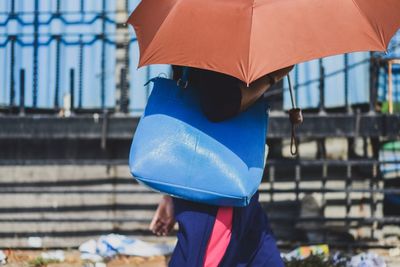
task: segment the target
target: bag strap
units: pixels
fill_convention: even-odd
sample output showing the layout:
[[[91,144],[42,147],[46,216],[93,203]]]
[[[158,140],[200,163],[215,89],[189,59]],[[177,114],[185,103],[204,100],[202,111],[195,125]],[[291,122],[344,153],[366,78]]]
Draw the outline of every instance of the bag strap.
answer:
[[[292,84],[290,74],[288,74],[287,77],[288,81],[291,100],[292,105],[292,109],[290,110],[289,111],[289,117],[291,124],[291,138],[290,151],[292,155],[292,156],[296,156],[298,153],[298,140],[296,137],[296,131],[295,131],[297,126],[303,123],[303,118],[302,111],[301,109],[296,107],[296,104],[294,96]]]
[[[186,89],[188,87],[189,81],[189,67],[184,66],[183,68],[182,66],[182,74],[181,78],[177,81],[177,85],[182,89]]]

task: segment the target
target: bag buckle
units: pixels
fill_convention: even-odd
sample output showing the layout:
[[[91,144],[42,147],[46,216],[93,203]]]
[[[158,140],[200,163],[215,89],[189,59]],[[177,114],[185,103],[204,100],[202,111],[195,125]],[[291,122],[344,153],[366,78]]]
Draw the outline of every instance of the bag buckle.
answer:
[[[184,81],[181,79],[180,78],[177,82],[177,86],[183,89],[186,89],[187,88],[189,83],[188,83],[187,79],[186,81]]]

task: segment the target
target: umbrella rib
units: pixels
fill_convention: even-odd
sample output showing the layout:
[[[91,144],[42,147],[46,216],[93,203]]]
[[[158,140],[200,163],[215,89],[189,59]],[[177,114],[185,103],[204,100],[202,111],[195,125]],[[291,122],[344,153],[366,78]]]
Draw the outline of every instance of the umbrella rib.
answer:
[[[379,29],[379,27],[374,27],[374,23],[376,25],[376,20],[373,24],[373,21],[372,23],[366,14],[363,11],[360,7],[357,1],[358,0],[352,0],[354,4],[357,8],[360,14],[371,27],[376,34],[379,35],[381,44],[383,44],[385,50],[387,49],[387,45],[384,37],[382,33]],[[377,31],[378,29],[378,33]]]
[[[250,64],[251,60],[250,59],[251,55],[251,51],[252,37],[253,32],[254,14],[254,10],[255,0],[253,0],[252,8],[251,13],[251,19],[250,30],[249,41],[248,52],[247,65],[246,74],[245,72],[246,82],[247,86],[249,86],[249,80],[250,80],[248,76],[250,72]]]

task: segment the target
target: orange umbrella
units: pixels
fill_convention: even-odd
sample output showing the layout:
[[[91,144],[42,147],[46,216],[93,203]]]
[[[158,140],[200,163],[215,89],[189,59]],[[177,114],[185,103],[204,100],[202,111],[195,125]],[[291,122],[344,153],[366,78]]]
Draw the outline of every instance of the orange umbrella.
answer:
[[[151,64],[169,64],[182,65],[212,70],[228,74],[249,83],[270,72],[288,66],[313,59],[332,55],[358,51],[385,51],[391,38],[400,26],[400,0],[143,0],[128,20],[133,25],[139,42],[140,56],[139,66]]]

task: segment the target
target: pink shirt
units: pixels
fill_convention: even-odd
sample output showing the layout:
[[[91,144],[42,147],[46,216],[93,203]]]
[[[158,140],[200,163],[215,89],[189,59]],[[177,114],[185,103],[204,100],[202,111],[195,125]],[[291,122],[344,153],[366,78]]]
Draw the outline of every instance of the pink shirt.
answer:
[[[233,208],[229,207],[222,207],[218,209],[218,210],[215,222],[213,228],[211,236],[209,240],[205,256],[204,263],[204,267],[217,267],[221,261],[229,244],[231,238],[232,228],[232,224]]]

